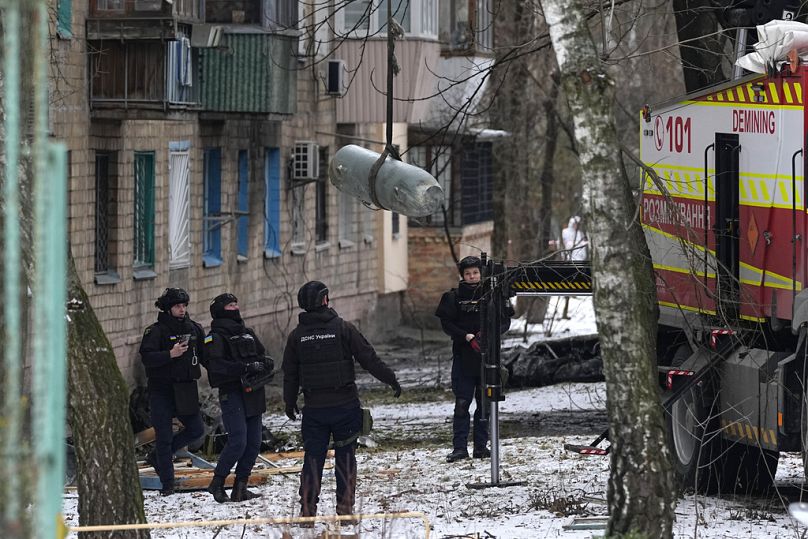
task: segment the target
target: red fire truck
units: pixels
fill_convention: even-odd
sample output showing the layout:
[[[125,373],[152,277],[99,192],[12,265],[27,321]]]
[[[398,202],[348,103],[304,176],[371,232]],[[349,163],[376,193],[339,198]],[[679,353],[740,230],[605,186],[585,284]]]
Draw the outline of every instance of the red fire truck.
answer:
[[[739,79],[642,111],[640,122],[641,159],[645,166],[642,175],[641,220],[654,265],[660,311],[658,353],[661,380],[669,394],[679,392],[668,408],[669,436],[677,476],[682,484],[704,492],[753,492],[771,487],[780,451],[806,451],[806,324],[808,320],[806,221],[805,159],[808,68],[786,64],[778,72]]]

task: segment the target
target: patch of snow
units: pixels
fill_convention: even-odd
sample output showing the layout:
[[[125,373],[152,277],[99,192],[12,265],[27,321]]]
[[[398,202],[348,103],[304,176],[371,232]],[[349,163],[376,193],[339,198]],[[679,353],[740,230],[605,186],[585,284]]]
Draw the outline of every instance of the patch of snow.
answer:
[[[432,537],[443,538],[472,533],[503,538],[541,538],[588,539],[602,535],[602,531],[563,529],[576,515],[606,516],[606,491],[609,472],[609,458],[574,455],[563,450],[564,443],[589,444],[593,435],[542,436],[541,423],[530,436],[506,438],[501,441],[501,481],[524,481],[524,486],[471,490],[466,484],[491,482],[490,460],[467,460],[452,464],[444,462],[450,448],[424,442],[415,449],[386,448],[358,449],[357,456],[359,470],[356,511],[366,513],[420,511],[426,514],[432,526]],[[786,513],[787,502],[774,497],[763,500],[687,496],[677,503],[674,533],[677,539],[697,537],[702,539],[780,537],[799,537],[804,530]],[[153,491],[145,492],[145,507],[149,522],[166,522],[296,516],[298,512],[298,475],[270,477],[267,483],[252,489],[262,494],[262,498],[250,502],[217,504],[207,492],[189,492],[163,498]],[[605,405],[605,387],[603,383],[567,384],[509,392],[501,407],[503,421],[541,412],[565,412],[571,417],[580,411],[602,410]],[[372,407],[377,428],[450,432],[452,404],[447,396],[443,402],[387,404]],[[358,528],[362,536],[375,538],[424,537],[423,523],[415,518],[390,521],[370,520],[341,528],[352,533]],[[312,538],[336,525],[320,523],[311,531],[291,526],[228,526],[220,529],[217,538],[258,537],[279,538],[285,528],[294,537]],[[794,486],[802,481],[802,465],[799,455],[782,454],[776,483]],[[152,531],[152,537],[169,539],[211,537],[217,533],[215,528],[179,528]],[[333,469],[325,469],[319,514],[333,514],[335,481]],[[276,430],[299,430],[299,422],[289,422],[280,413],[267,414],[264,421]],[[78,525],[76,491],[64,496],[64,513],[68,525]],[[289,460],[277,463],[283,466],[300,465],[299,461]]]

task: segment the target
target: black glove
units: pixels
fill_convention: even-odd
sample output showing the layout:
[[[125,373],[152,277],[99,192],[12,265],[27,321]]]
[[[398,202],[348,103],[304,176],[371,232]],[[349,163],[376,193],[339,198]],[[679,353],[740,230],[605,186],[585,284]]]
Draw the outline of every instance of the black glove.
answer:
[[[399,398],[401,394],[402,390],[401,386],[400,385],[397,381],[393,381],[390,385],[394,392],[394,396],[395,398]]]
[[[296,414],[300,412],[296,404],[294,405],[287,405],[285,409],[285,413],[287,417],[291,420],[296,420],[297,418]]]
[[[249,374],[259,374],[265,372],[265,366],[263,362],[255,362],[247,363],[245,366],[245,371]]]

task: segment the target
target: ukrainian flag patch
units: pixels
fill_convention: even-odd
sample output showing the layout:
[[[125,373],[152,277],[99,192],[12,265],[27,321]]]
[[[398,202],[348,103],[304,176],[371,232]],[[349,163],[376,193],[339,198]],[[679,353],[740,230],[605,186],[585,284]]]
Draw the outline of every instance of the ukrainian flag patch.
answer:
[[[209,335],[210,336],[206,336],[204,340],[204,344],[208,344],[212,342],[213,341],[213,337]]]

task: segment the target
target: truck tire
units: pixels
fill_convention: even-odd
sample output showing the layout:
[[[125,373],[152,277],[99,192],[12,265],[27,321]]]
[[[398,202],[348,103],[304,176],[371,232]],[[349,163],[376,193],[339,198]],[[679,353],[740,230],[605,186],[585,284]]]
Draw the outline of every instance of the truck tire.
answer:
[[[765,494],[773,485],[779,459],[779,452],[763,449],[759,447],[723,440],[724,449],[721,454],[721,465],[717,470],[719,487],[721,494],[748,495],[754,495]]]
[[[667,434],[673,469],[678,486],[681,491],[694,491],[699,493],[708,494],[716,492],[719,487],[716,475],[716,462],[720,455],[720,439],[711,427],[715,424],[715,402],[712,380],[703,380],[701,384],[695,386],[686,392],[672,405],[671,413],[666,416],[668,430]]]

